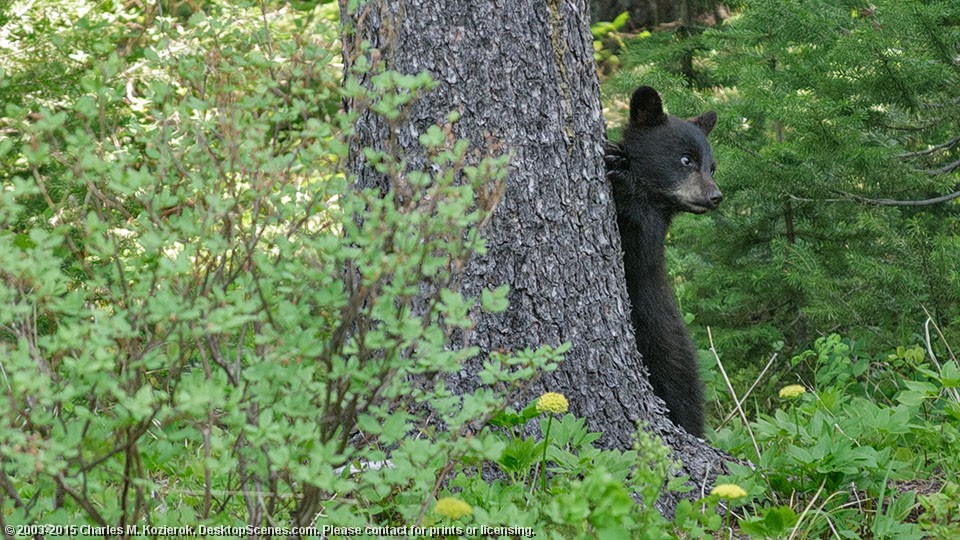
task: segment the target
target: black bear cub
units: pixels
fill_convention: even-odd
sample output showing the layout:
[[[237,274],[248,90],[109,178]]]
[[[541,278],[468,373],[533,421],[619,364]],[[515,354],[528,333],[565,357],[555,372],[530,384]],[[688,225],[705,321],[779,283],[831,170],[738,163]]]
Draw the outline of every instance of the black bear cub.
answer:
[[[716,165],[706,137],[716,124],[717,114],[711,111],[693,119],[685,120],[664,113],[660,95],[651,87],[640,87],[632,94],[629,120],[625,128],[623,142],[608,144],[605,158],[615,200],[617,219],[622,241],[625,273],[637,346],[649,371],[654,392],[667,404],[671,420],[695,436],[702,436],[704,416],[703,392],[697,369],[696,351],[677,304],[664,266],[664,240],[672,218],[679,212],[703,213],[715,209],[724,198],[711,177]]]

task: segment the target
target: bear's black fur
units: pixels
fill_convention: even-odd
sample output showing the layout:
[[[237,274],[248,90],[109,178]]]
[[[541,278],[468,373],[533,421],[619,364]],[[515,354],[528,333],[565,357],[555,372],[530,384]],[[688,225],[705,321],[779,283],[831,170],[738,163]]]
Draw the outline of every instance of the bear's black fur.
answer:
[[[715,163],[707,136],[716,123],[717,115],[712,111],[687,121],[664,113],[660,96],[651,87],[639,87],[631,97],[630,114],[622,142],[608,145],[605,158],[615,200],[618,225],[622,241],[625,273],[637,346],[649,371],[654,392],[666,402],[671,420],[695,436],[703,436],[703,392],[697,369],[696,350],[678,307],[664,266],[664,240],[672,218],[679,212],[703,213],[717,208],[723,197],[712,178]]]

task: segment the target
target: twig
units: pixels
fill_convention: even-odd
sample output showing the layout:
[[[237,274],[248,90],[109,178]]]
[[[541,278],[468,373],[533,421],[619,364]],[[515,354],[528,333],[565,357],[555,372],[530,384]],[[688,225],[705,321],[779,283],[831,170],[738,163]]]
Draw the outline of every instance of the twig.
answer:
[[[958,360],[956,355],[950,346],[949,342],[947,341],[936,322],[934,321],[932,324],[937,333],[939,338],[943,341],[944,345],[951,360],[959,364]],[[928,311],[925,306],[921,306],[928,318],[933,319],[932,315]]]
[[[421,523],[426,513],[429,502],[435,499],[446,477],[453,469],[454,459],[452,455],[436,479],[436,481],[431,493],[430,497],[424,499],[420,508],[419,514],[413,526],[419,526]]]
[[[86,494],[85,490],[83,494],[78,493],[66,485],[66,477],[61,472],[52,477],[57,486],[68,495],[81,507],[87,512],[87,516],[97,524],[102,527],[106,527],[108,524]]]
[[[951,201],[960,197],[960,189],[952,193],[931,199],[915,200],[872,199],[840,191],[834,192],[844,197],[839,199],[813,199],[800,197],[787,193],[788,198],[804,202],[846,202],[852,200],[866,204],[881,206],[927,206]],[[915,171],[933,175],[945,174],[960,168],[960,159],[937,169]],[[738,144],[738,148],[764,161],[772,164],[782,170],[788,170],[787,166],[777,161],[766,158],[754,150]],[[832,181],[832,175],[828,175]]]
[[[936,175],[946,174],[960,168],[960,160],[957,160],[936,169],[924,169],[920,171],[929,175],[935,176]]]
[[[840,191],[836,192],[847,198],[866,204],[878,206],[906,206],[910,207],[934,205],[960,198],[960,190],[952,193],[933,198],[921,200],[905,200],[883,199],[872,199]],[[959,161],[952,164],[955,168],[960,165]]]
[[[929,315],[924,325],[925,335],[925,342],[927,349],[928,354],[933,363],[937,366],[938,370],[943,369],[932,349],[931,339],[930,334],[930,325],[933,320]]]
[[[729,391],[734,400],[736,408],[740,415],[745,427],[749,434],[757,456],[758,460],[762,459],[761,452],[755,436],[752,431],[749,421],[734,390],[717,352],[714,345],[711,328],[707,326],[708,339],[710,344],[710,350],[714,356],[720,369],[721,373]]]
[[[826,480],[823,480],[819,488],[798,518],[797,522],[787,540],[793,540],[797,534],[804,519],[804,517],[808,515],[813,505],[824,489]]]
[[[737,406],[741,406],[746,400],[762,379],[778,356],[776,351],[770,358],[764,368],[748,390],[743,396],[739,402]],[[732,418],[736,414],[736,410],[733,410],[727,415],[721,423],[721,427],[727,424]]]
[[[930,333],[930,326],[932,325],[941,339],[944,343],[952,360],[956,363],[956,358],[950,348],[948,343],[942,333],[925,306],[921,306],[925,313],[928,317],[924,325],[925,335],[925,342],[928,354],[942,376],[942,366],[933,352]],[[951,388],[947,391],[953,395],[956,402],[960,403],[960,392],[955,388]]]
[[[907,152],[899,154],[895,157],[902,159],[911,158],[930,154],[940,150],[950,148],[960,143],[960,136],[948,141],[931,147],[924,150],[912,152]]]

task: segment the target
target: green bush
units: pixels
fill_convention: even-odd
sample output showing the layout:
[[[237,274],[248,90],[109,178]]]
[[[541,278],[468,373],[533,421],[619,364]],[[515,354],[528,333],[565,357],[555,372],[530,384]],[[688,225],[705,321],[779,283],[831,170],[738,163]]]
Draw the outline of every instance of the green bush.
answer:
[[[111,54],[90,64],[60,96],[8,104],[2,118],[3,199],[0,214],[0,353],[4,403],[0,447],[5,524],[38,524],[266,526],[311,523],[322,505],[322,524],[419,523],[451,462],[498,458],[502,443],[479,427],[503,405],[525,377],[553,366],[559,355],[551,349],[491,358],[480,375],[487,384],[470,395],[452,395],[443,379],[477,351],[450,346],[453,332],[470,328],[474,302],[455,293],[455,279],[466,258],[485,249],[477,230],[496,200],[478,206],[476,192],[504,180],[504,158],[467,159],[467,143],[450,139],[444,126],[432,126],[420,137],[430,161],[419,171],[384,151],[364,150],[364,159],[393,185],[392,194],[353,190],[345,167],[349,137],[358,111],[338,112],[343,97],[386,118],[398,118],[405,106],[432,86],[429,76],[371,73],[372,89],[340,80],[335,27],[318,7],[311,27],[298,29],[291,16],[277,13],[265,27],[260,11],[223,4],[183,21],[165,20],[127,57]],[[482,297],[483,309],[503,310],[505,286]],[[117,36],[106,35],[84,44],[97,51]],[[81,23],[104,15],[94,10]]]
[[[955,478],[960,474],[960,431],[957,427],[960,411],[957,389],[960,385],[960,370],[954,357],[937,366],[926,363],[923,348],[902,348],[875,359],[834,334],[816,341],[814,348],[797,355],[792,361],[798,370],[813,370],[811,386],[789,385],[780,391],[781,405],[769,415],[760,414],[748,429],[738,420],[718,431],[715,441],[720,447],[755,463],[756,469],[734,464],[731,480],[747,489],[751,504],[738,511],[742,530],[757,538],[800,533],[813,537],[836,533],[843,537],[900,538],[949,538],[960,524],[960,515],[947,509],[958,502]]]

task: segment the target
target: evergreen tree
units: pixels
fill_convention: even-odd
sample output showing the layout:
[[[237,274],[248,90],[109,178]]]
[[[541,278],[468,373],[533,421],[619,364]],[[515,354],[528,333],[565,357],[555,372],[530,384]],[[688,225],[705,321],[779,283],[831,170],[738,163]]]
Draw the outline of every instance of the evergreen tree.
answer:
[[[728,199],[712,220],[679,220],[674,231],[675,269],[682,277],[681,297],[685,310],[695,314],[699,329],[710,325],[719,348],[732,360],[759,369],[758,360],[780,341],[801,347],[822,333],[846,331],[883,346],[895,346],[921,331],[928,312],[950,337],[959,330],[960,254],[958,202],[960,191],[960,5],[954,2],[927,3],[883,1],[872,4],[836,1],[805,3],[761,0],[750,2],[723,27],[707,31],[694,62],[699,77],[686,79],[668,54],[650,55],[676,39],[673,35],[635,42],[624,58],[630,68],[611,85],[616,92],[640,82],[665,86],[667,103],[675,103],[677,115],[701,109],[686,86],[698,82],[700,98],[712,100],[721,113],[715,146],[719,164],[717,179]]]

